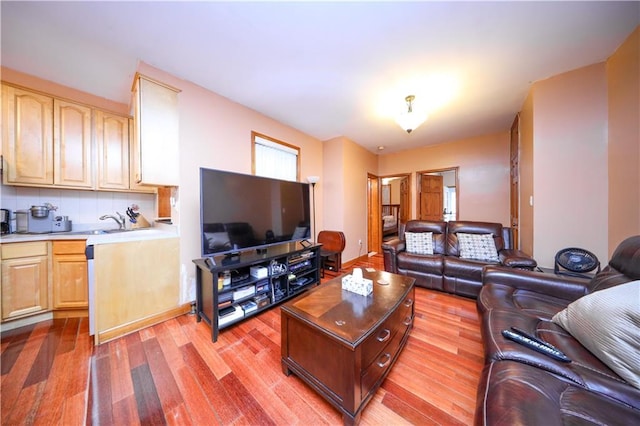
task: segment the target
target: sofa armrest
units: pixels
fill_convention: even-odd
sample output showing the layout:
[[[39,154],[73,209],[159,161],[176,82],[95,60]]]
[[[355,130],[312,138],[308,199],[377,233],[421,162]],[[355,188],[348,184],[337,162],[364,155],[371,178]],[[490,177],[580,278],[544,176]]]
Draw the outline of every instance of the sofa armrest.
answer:
[[[397,273],[397,264],[396,260],[397,254],[405,250],[405,241],[398,238],[396,238],[382,244],[382,248],[384,261],[384,265],[385,271],[393,273]]]
[[[509,269],[502,267],[486,266],[483,271],[483,285],[496,284],[513,287],[517,289],[526,290],[572,301],[577,299],[589,293],[588,286],[589,282],[582,279],[564,276],[559,276],[554,274],[530,271],[521,269]]]
[[[507,249],[499,251],[499,257],[502,265],[513,268],[533,270],[537,267],[537,262],[533,258],[529,256],[525,253],[519,250],[515,249]]]

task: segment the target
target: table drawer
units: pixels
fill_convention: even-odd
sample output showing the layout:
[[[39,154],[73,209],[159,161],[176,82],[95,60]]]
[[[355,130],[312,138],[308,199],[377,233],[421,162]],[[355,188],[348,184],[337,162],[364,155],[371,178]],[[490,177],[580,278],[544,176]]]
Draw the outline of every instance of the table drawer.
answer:
[[[367,394],[373,389],[376,389],[378,381],[385,375],[393,363],[393,361],[400,351],[403,340],[410,330],[413,318],[409,317],[401,330],[399,330],[383,349],[380,353],[364,371],[361,378],[361,392],[362,398],[366,398]]]
[[[399,329],[406,330],[406,326],[407,318],[410,323],[413,313],[413,308],[414,294],[412,290],[403,301],[389,317],[376,329],[374,333],[363,342],[362,347],[362,366],[368,366],[395,336]]]

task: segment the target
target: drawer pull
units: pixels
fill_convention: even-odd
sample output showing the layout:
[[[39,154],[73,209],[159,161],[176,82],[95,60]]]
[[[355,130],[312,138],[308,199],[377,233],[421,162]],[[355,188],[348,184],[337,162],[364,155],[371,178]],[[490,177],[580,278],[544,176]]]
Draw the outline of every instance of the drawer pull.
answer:
[[[389,353],[385,353],[380,359],[377,363],[377,365],[381,368],[382,368],[386,367],[389,363],[391,359],[391,355]]]
[[[382,334],[377,337],[377,339],[379,342],[383,342],[387,341],[390,337],[391,333],[389,329],[384,329]]]
[[[412,322],[412,318],[409,316],[407,317],[406,317],[404,321],[403,320],[403,324],[406,326],[409,326]]]
[[[414,301],[412,300],[414,299],[406,299],[404,303],[405,308],[406,307],[410,307],[412,306]]]

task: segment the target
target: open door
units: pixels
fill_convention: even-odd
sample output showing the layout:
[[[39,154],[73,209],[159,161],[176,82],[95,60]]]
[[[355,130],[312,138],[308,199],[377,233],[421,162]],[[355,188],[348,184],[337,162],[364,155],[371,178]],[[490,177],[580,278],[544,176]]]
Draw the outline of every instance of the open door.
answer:
[[[381,253],[381,208],[380,181],[378,176],[369,173],[367,177],[368,193],[367,197],[368,209],[368,217],[367,226],[368,230],[367,247],[367,252],[369,253],[374,252]]]
[[[444,208],[443,197],[443,176],[437,175],[421,174],[419,181],[419,188],[420,192],[419,197],[420,202],[419,205],[419,219],[429,221],[439,221],[443,219],[443,212]]]

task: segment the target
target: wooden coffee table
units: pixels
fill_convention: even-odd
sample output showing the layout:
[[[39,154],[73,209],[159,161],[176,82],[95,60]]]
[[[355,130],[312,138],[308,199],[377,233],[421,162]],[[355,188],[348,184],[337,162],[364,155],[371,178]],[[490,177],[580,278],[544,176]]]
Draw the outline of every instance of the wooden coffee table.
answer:
[[[364,277],[373,280],[373,293],[366,297],[358,294],[342,290],[340,276],[281,306],[281,336],[282,366],[284,374],[294,373],[342,412],[345,425],[357,423],[364,407],[373,396],[389,372],[406,343],[412,326],[414,313],[414,279],[382,271],[364,272]]]

